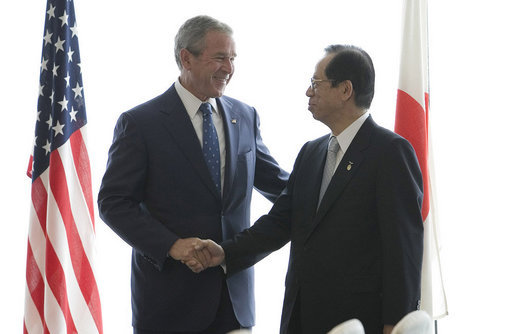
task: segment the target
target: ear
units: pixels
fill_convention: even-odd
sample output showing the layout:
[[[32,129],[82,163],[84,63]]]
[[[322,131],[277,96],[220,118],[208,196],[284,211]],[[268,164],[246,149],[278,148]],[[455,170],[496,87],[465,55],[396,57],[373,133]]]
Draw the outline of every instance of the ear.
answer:
[[[194,56],[186,49],[184,48],[180,50],[180,58],[182,65],[183,68],[187,70],[190,70],[191,66],[191,58]]]
[[[352,82],[350,80],[346,80],[342,82],[341,82],[339,87],[342,99],[345,101],[347,101],[351,99],[354,93],[353,86]]]

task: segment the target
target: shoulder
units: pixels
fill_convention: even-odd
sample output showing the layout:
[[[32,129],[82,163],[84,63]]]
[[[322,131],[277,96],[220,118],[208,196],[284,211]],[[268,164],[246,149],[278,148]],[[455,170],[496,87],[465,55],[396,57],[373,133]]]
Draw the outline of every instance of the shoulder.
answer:
[[[394,132],[375,123],[371,117],[369,117],[362,126],[350,146],[354,151],[361,151],[378,164],[385,164],[389,162],[395,163],[399,160],[417,162],[416,154],[412,146],[409,141]]]
[[[330,134],[327,134],[320,137],[309,141],[304,144],[304,147],[307,148],[311,149],[322,145],[327,145],[330,137]]]
[[[389,129],[383,127],[374,122],[370,116],[369,118],[363,126],[364,131],[369,131],[371,135],[372,139],[374,145],[383,146],[396,146],[408,148],[412,148],[412,145],[403,137]]]
[[[148,122],[160,122],[162,116],[170,113],[173,108],[177,108],[177,105],[183,106],[173,85],[167,91],[122,113],[119,118],[119,121],[124,121],[128,122],[133,121],[137,123]]]
[[[235,107],[247,109],[252,109],[254,108],[245,103],[237,99],[224,95],[219,98],[219,99],[223,104],[227,104]]]
[[[175,101],[181,101],[173,86],[170,89],[163,93],[155,97],[132,108],[125,113],[127,113],[136,116],[141,116],[144,114],[149,112],[166,111],[168,103]]]
[[[373,141],[373,145],[377,148],[376,152],[380,159],[379,158],[382,168],[386,170],[388,165],[393,166],[397,169],[401,169],[400,166],[404,166],[409,169],[413,173],[419,174],[419,166],[416,152],[410,142],[405,138],[390,130],[380,127],[377,131],[376,136]]]
[[[231,97],[225,95],[218,98],[219,103],[225,112],[228,112],[234,114],[238,114],[242,116],[249,116],[253,118],[256,113],[255,108],[241,101]]]
[[[304,155],[309,156],[312,154],[316,154],[320,152],[325,152],[328,142],[330,135],[331,134],[326,134],[328,135],[325,135],[307,142],[304,144],[300,151],[299,156],[303,156]]]

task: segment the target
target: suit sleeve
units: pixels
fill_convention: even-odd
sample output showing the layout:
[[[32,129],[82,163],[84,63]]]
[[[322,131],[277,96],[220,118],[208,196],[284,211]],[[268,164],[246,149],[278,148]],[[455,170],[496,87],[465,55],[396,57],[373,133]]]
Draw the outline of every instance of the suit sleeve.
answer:
[[[389,146],[383,154],[381,167],[377,180],[377,205],[379,225],[381,235],[383,262],[382,274],[383,308],[383,318],[384,324],[394,325],[406,314],[418,308],[420,297],[421,269],[423,249],[423,223],[421,213],[421,208],[423,196],[423,188],[421,172],[413,149],[409,143],[402,138],[396,138]]]
[[[281,193],[268,214],[262,216],[249,228],[236,235],[233,239],[225,241],[221,245],[224,249],[228,277],[255,264],[272,252],[281,248],[291,240],[291,219],[292,197],[295,181],[295,171],[298,164],[302,161],[303,153],[305,150],[305,145],[297,157],[293,171],[288,180],[286,186]]]
[[[281,168],[276,160],[271,155],[269,150],[264,143],[260,134],[260,120],[256,111],[254,109],[255,117],[255,130],[256,154],[254,187],[263,195],[272,202],[276,200],[286,185],[288,180],[289,174]]]
[[[140,132],[134,119],[127,112],[120,116],[115,128],[113,142],[110,149],[106,171],[102,181],[98,197],[99,214],[108,226],[132,247],[141,253],[150,262],[159,269],[162,269],[169,250],[178,237],[158,221],[151,216],[145,208],[144,201],[145,182],[147,170],[147,154],[143,136]]]

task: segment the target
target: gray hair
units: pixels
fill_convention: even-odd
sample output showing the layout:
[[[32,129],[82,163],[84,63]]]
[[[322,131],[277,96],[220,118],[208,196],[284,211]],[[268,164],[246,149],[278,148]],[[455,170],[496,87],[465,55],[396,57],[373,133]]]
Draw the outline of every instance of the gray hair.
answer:
[[[175,46],[174,51],[175,55],[175,59],[180,70],[182,70],[182,66],[180,56],[180,52],[182,49],[186,49],[194,55],[197,56],[201,54],[205,47],[205,37],[209,31],[215,31],[223,33],[232,36],[233,32],[230,26],[211,17],[203,15],[192,18],[186,21],[179,29],[175,38]]]

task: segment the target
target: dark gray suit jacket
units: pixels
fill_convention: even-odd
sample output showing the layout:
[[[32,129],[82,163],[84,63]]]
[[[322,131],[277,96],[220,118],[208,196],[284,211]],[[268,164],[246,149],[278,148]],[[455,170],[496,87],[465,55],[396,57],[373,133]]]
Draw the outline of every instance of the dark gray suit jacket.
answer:
[[[325,333],[338,324],[353,317],[363,321],[367,334],[381,333],[384,324],[394,324],[409,312],[417,308],[420,297],[420,283],[423,243],[423,224],[421,215],[422,191],[422,177],[414,150],[407,141],[394,133],[379,126],[369,117],[362,126],[346,152],[331,181],[318,210],[317,206],[329,135],[304,144],[298,156],[287,186],[269,213],[261,218],[249,229],[222,244],[226,254],[228,275],[254,264],[270,252],[291,241],[290,255],[282,317],[281,333],[286,333],[295,301],[300,297],[302,329],[305,334]]]
[[[224,274],[218,267],[194,275],[184,264],[167,257],[168,250],[178,238],[194,237],[207,238],[221,242],[250,226],[250,200],[254,187],[270,200],[275,200],[285,186],[288,175],[270,155],[260,136],[258,116],[254,108],[226,96],[216,100],[223,116],[226,141],[226,162],[223,199],[218,193],[208,171],[197,136],[183,104],[173,85],[167,92],[121,115],[116,126],[106,171],[98,197],[100,216],[117,234],[133,247],[132,268],[132,295],[133,325],[138,329],[161,331],[197,331],[206,328],[214,319],[218,305]],[[252,270],[245,270],[226,280],[236,316],[243,327],[254,326],[254,283]]]

